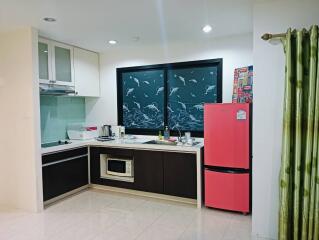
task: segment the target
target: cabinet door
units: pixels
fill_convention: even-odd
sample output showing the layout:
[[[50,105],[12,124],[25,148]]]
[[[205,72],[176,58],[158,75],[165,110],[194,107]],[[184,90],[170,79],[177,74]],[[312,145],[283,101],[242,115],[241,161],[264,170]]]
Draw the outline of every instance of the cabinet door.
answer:
[[[50,41],[45,39],[39,38],[38,45],[38,55],[39,73],[39,77],[40,83],[49,83],[49,80],[52,80],[52,76],[51,59],[51,50]]]
[[[74,48],[74,73],[75,87],[76,95],[81,96],[95,97],[99,97],[100,93],[99,67],[99,57],[97,53],[78,48]]]
[[[159,152],[149,151],[134,151],[134,176],[135,188],[138,190],[157,193],[163,193],[163,153]]]
[[[197,194],[196,169],[196,154],[172,153],[163,153],[164,155],[164,194],[172,195],[182,197],[191,198],[195,199]]]
[[[249,173],[235,173],[220,172],[206,169],[204,173],[205,179],[205,205],[210,207],[223,209],[227,210],[238,211],[248,213],[250,208],[250,198],[249,194],[250,184],[249,180],[250,176]]]
[[[42,169],[43,173],[43,195],[44,201],[48,200],[88,184],[88,160],[87,156],[82,156],[84,157],[75,158],[71,160],[66,161],[62,161],[58,163],[53,163],[48,165],[44,165]]]
[[[55,83],[59,85],[63,85],[74,86],[74,76],[73,55],[73,47],[71,46],[60,43],[54,42],[52,40],[52,52],[53,58],[52,56],[53,62],[52,61],[53,71],[53,77],[56,82]]]

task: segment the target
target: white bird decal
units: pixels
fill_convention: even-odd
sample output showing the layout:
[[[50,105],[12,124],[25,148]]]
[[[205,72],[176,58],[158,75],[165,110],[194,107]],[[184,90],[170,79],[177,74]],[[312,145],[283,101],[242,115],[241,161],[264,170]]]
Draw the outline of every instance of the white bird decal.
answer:
[[[136,78],[134,78],[134,82],[136,82],[138,86],[139,87],[140,87],[139,80]]]
[[[126,105],[123,105],[123,110],[128,111],[126,112],[130,112],[130,111]]]
[[[189,80],[189,82],[197,83],[197,80],[196,79],[193,79]]]
[[[144,97],[146,98],[150,97],[148,95],[144,93]]]
[[[179,76],[179,79],[183,82],[184,86],[186,85],[185,80],[186,79],[181,76]]]
[[[134,90],[134,88],[129,88],[131,89],[128,89],[126,96],[130,96],[128,95],[131,94]]]
[[[146,120],[150,120],[150,118],[145,114],[143,114],[144,119]]]
[[[164,87],[159,87],[161,88],[158,88],[156,95],[157,95],[164,90]]]
[[[145,107],[143,108],[145,108],[156,111],[156,112],[160,112],[158,108],[153,104],[150,104]]]
[[[177,87],[173,88],[172,87],[169,95],[170,97],[172,94],[177,92],[179,88]]]
[[[185,111],[186,109],[186,105],[183,103],[178,101],[179,105],[180,103],[182,107]]]
[[[215,89],[215,86],[213,85],[209,86],[206,88],[205,96],[206,95],[214,89]]]
[[[198,110],[203,110],[204,108],[203,104],[198,104],[196,105],[195,105],[192,107]]]
[[[167,109],[171,112],[173,113],[174,111],[170,108],[172,107],[167,106]]]
[[[146,84],[148,85],[151,84],[147,81],[142,81]]]
[[[194,93],[190,93],[190,94],[192,97],[196,97],[196,96]]]
[[[140,104],[139,103],[134,101],[134,105],[135,103],[140,110]]]
[[[195,122],[199,122],[201,120],[197,120],[191,113],[189,116],[191,120]]]
[[[133,121],[131,124],[131,126],[137,126],[137,124]]]

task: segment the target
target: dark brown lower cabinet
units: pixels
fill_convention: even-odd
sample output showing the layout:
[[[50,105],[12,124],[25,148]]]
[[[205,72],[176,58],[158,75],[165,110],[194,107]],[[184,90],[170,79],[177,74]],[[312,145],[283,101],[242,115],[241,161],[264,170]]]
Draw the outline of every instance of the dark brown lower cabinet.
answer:
[[[135,189],[135,184],[131,182],[128,182],[115,180],[103,178],[101,176],[101,172],[100,167],[101,169],[100,158],[100,154],[107,154],[121,158],[121,157],[128,158],[133,158],[133,150],[123,149],[111,148],[95,147],[91,147],[90,150],[90,172],[91,182],[92,184],[96,184],[114,187],[130,189]],[[106,169],[103,170],[106,171]]]
[[[134,151],[134,175],[135,189],[138,190],[157,193],[163,193],[163,152],[147,151],[140,151]]]
[[[88,163],[87,148],[73,150],[46,155],[42,157],[43,161],[42,171],[43,179],[43,197],[44,201],[46,201],[63,194],[88,184]]]
[[[197,195],[196,166],[196,155],[187,153],[180,153],[164,152],[163,154],[164,184],[164,194],[182,197],[195,199]]]
[[[158,193],[188,198],[196,198],[196,155],[189,153],[179,153],[142,150],[129,150],[92,147],[90,149],[90,157],[91,182],[95,184],[131,189],[149,192]],[[113,155],[133,156],[134,160],[134,183],[100,178],[100,153],[114,154]]]

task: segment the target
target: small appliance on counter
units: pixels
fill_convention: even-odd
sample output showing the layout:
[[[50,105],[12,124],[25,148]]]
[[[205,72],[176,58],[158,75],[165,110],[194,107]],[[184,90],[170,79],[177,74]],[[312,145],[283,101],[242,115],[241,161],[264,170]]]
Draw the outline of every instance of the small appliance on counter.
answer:
[[[99,137],[112,137],[112,126],[110,125],[103,125],[102,128],[102,135]]]
[[[70,124],[67,128],[67,133],[70,140],[89,140],[98,137],[98,130],[96,126],[86,126],[82,124]]]
[[[232,103],[228,104],[205,104],[204,111],[204,162],[205,168],[204,173],[205,183],[205,206],[227,210],[236,211],[246,214],[250,212],[251,206],[251,164],[252,160],[251,147],[251,111],[250,104]]]
[[[124,126],[110,125],[103,125],[101,129],[101,136],[99,137],[107,137],[124,138],[125,134],[125,128]]]

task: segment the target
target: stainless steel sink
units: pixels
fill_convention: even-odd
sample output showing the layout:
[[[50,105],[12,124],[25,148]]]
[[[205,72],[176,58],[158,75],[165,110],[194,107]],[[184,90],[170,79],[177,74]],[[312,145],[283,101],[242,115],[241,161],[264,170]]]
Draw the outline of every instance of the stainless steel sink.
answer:
[[[150,141],[145,142],[142,144],[152,144],[163,145],[167,145],[176,146],[177,144],[177,142],[165,141],[156,140],[152,140]]]

